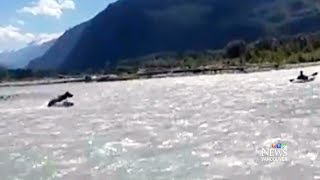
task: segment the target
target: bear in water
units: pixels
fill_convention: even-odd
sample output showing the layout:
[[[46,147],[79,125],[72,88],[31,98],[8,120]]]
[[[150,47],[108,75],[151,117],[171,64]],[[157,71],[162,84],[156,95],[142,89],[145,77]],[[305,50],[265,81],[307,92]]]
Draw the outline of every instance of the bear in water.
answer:
[[[68,92],[64,93],[66,94],[61,95],[54,99],[50,100],[49,104],[48,102],[48,107],[56,106],[67,107],[73,106],[74,104],[70,102],[68,102],[63,100],[66,100],[68,98],[72,98],[73,96],[74,95]],[[64,101],[63,103],[62,104],[58,104],[61,102]]]

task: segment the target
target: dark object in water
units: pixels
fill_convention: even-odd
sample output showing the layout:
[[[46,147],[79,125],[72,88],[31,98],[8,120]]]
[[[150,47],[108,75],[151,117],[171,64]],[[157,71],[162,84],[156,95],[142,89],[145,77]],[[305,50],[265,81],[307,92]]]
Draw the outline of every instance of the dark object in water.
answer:
[[[15,97],[18,97],[18,95],[0,95],[0,101],[6,101],[11,99]]]
[[[318,72],[316,72],[309,76],[304,77],[305,75],[304,76],[302,71],[301,70],[300,75],[298,78],[294,79],[290,79],[290,82],[295,83],[305,83],[310,82],[315,80],[317,75],[318,75]]]
[[[300,70],[300,74],[297,78],[297,80],[309,81],[308,80],[308,76],[304,75],[302,70],[301,72]]]
[[[63,107],[69,107],[74,105],[74,103],[66,101],[62,103]]]
[[[74,103],[66,101],[65,101],[61,103],[57,103],[52,106],[53,107],[69,107],[74,106]]]
[[[51,100],[48,104],[48,107],[51,107],[56,105],[56,104],[65,100],[68,98],[72,98],[74,96],[71,93],[67,92],[65,94],[61,95],[56,98]],[[70,107],[68,106],[73,106],[73,103],[67,102],[68,101],[64,102],[63,101],[62,106],[63,106]]]

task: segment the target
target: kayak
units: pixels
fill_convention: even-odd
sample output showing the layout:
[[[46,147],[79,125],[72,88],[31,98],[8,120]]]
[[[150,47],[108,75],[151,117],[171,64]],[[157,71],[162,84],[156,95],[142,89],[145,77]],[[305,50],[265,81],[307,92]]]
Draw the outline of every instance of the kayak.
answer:
[[[307,80],[297,79],[290,79],[290,82],[295,83],[306,83],[311,82],[315,80],[317,75],[318,75],[317,71],[316,73],[314,73],[310,76],[309,76]]]
[[[295,83],[304,83],[311,82],[315,80],[315,77],[311,77],[313,78],[310,78],[307,80],[296,79],[290,80],[290,82]]]

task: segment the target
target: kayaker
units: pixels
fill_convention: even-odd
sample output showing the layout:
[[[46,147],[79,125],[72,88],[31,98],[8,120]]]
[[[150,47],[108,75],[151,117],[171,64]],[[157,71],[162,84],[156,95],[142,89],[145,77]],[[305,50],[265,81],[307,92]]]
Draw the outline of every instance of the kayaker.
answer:
[[[296,78],[299,80],[308,80],[308,76],[305,76],[303,73],[303,71],[300,71],[300,75]]]

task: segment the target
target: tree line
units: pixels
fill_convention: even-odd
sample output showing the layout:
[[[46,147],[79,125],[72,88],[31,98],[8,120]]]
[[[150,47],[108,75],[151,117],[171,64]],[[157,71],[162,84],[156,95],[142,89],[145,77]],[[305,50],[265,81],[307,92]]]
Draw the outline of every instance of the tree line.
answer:
[[[163,53],[154,54],[134,59],[121,60],[117,67],[119,71],[124,71],[131,72],[140,68],[154,70],[158,70],[172,68],[181,68],[185,69],[190,68],[198,68],[203,66],[218,65],[236,66],[245,65],[251,65],[272,64],[276,66],[279,66],[283,64],[289,64],[320,61],[320,32],[317,33],[301,34],[293,36],[271,37],[263,38],[253,42],[248,43],[243,40],[235,40],[228,43],[223,49],[215,50],[194,51]]]
[[[235,40],[228,43],[226,45],[223,49],[213,50],[194,51],[174,52],[157,53],[133,59],[126,59],[122,60],[111,70],[102,69],[98,72],[94,72],[90,71],[86,72],[80,72],[80,74],[86,73],[88,74],[97,73],[136,74],[140,69],[153,70],[172,69],[176,68],[185,69],[200,68],[206,66],[221,66],[233,66],[254,65],[271,64],[277,66],[284,64],[289,64],[320,61],[320,32],[317,33],[303,34],[292,36],[272,37],[260,39],[256,41],[248,43],[243,40]],[[48,77],[59,77],[59,74],[67,74],[71,75],[70,72],[57,72],[53,70],[40,70],[18,69],[6,69],[0,66],[0,81],[8,80],[37,79]]]

